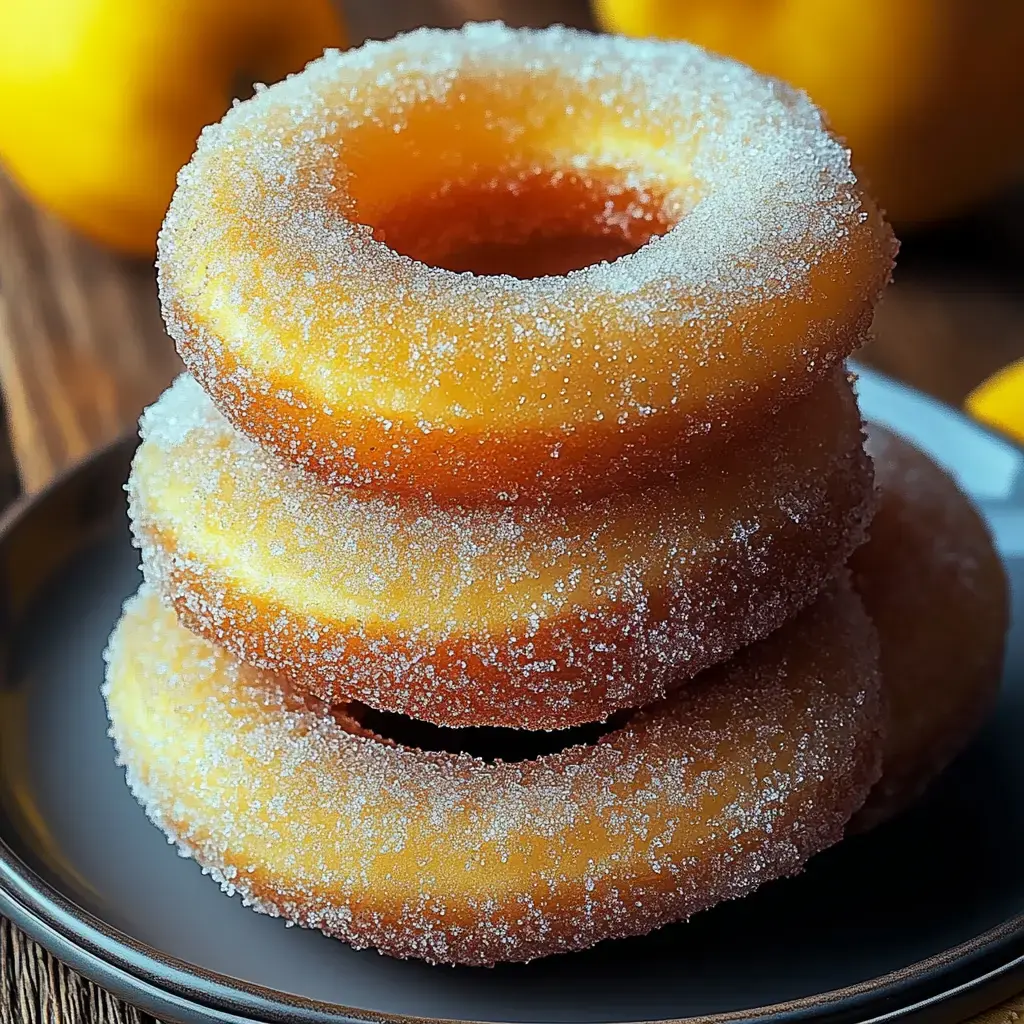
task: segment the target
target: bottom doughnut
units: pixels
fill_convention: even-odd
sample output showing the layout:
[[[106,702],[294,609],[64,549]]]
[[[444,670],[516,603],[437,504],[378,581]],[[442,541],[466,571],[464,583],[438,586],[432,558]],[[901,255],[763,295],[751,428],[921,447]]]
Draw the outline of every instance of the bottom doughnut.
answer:
[[[799,870],[809,857],[836,842],[880,773],[882,712],[875,632],[849,582],[842,578],[789,625],[593,742],[516,764],[399,746],[363,730],[356,722],[191,634],[145,589],[129,601],[109,644],[105,691],[113,739],[133,792],[154,822],[223,886],[260,911],[396,956],[475,965],[522,960],[586,947],[609,937],[639,935]]]
[[[850,560],[855,585],[879,632],[883,683],[888,707],[882,778],[851,825],[851,831],[864,831],[892,817],[912,803],[973,737],[993,707],[998,693],[1008,621],[1008,591],[1005,573],[984,522],[950,477],[923,453],[874,424],[868,430],[867,448],[874,461],[880,500],[868,541]]]

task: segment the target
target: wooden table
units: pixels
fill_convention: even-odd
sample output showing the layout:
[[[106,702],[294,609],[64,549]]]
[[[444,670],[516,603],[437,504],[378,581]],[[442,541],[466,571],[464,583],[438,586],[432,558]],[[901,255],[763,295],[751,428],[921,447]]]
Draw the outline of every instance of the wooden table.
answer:
[[[160,320],[152,265],[122,259],[73,235],[29,205],[0,174],[0,378],[8,432],[0,440],[0,504],[43,486],[57,471],[134,425],[139,413],[181,368]],[[959,402],[973,386],[998,367],[1024,354],[1024,298],[1018,278],[1024,263],[1024,194],[1002,201],[968,219],[906,239],[896,283],[877,319],[877,338],[864,355],[872,364],[951,402]],[[73,974],[5,921],[0,922],[0,1023],[124,1024],[150,1019]],[[579,0],[446,0],[375,3],[348,3],[347,18],[353,38],[384,37],[417,24],[456,25],[466,20],[504,18],[513,24],[590,24],[586,6]],[[989,1015],[992,1022],[1015,1020],[1024,1009],[1024,998]]]

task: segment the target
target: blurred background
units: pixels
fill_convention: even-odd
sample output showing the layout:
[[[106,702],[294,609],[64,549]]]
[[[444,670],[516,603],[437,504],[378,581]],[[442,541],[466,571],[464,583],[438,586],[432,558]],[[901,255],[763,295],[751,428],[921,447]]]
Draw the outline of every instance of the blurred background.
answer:
[[[220,117],[233,98],[297,69],[328,46],[353,45],[420,25],[455,26],[467,20],[503,19],[514,25],[565,24],[630,34],[688,38],[806,88],[851,146],[855,164],[892,219],[903,244],[894,285],[877,319],[877,338],[863,358],[906,382],[972,411],[998,429],[1024,437],[1024,51],[1024,4],[1016,0],[563,0],[346,0],[0,0],[0,375],[9,437],[0,462],[0,497],[40,487],[66,464],[125,431],[179,369],[159,318],[153,271],[154,241],[180,165],[188,159],[201,126]]]

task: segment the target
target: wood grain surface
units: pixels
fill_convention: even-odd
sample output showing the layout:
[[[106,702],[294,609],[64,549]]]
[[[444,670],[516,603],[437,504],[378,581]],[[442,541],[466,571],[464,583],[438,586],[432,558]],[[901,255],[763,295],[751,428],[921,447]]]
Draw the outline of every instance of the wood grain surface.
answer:
[[[29,493],[45,484],[57,471],[133,425],[141,409],[167,385],[180,365],[160,321],[152,265],[120,258],[72,234],[30,205],[0,172],[0,376],[8,435],[0,438],[0,505],[12,500],[20,486]],[[1024,297],[1020,284],[1024,255],[1024,198],[1013,195],[959,222],[906,238],[896,282],[877,318],[877,337],[864,355],[874,365],[955,404],[991,371],[1024,354]],[[9,1024],[132,1024],[152,1020],[75,975],[5,921],[0,921],[0,1023]],[[362,2],[345,4],[352,39],[383,37],[418,24],[457,25],[464,21],[502,18],[514,24],[590,23],[582,0],[449,0],[445,2]],[[1016,1021],[1024,1009],[1024,996],[978,1020],[986,1024]]]

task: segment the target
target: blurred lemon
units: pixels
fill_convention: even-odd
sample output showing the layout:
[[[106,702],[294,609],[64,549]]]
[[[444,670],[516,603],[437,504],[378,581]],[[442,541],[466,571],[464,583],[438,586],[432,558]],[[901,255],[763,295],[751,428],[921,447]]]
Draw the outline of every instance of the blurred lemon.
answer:
[[[724,0],[593,0],[596,15],[603,28],[629,35],[687,39],[805,89],[849,144],[871,190],[894,221],[905,224],[953,214],[1007,184],[1024,169],[1024,133],[1021,129],[1021,111],[1024,107],[1024,2],[1017,0]]]
[[[987,380],[969,395],[965,403],[967,410],[978,420],[1024,443],[1024,360],[1019,360]]]
[[[342,46],[345,36],[329,0],[0,0],[0,162],[34,199],[89,236],[128,252],[150,255],[155,251],[156,234],[174,188],[176,171],[189,159],[201,127],[222,117],[234,95],[248,95],[254,81],[273,82],[298,69],[328,47]]]

